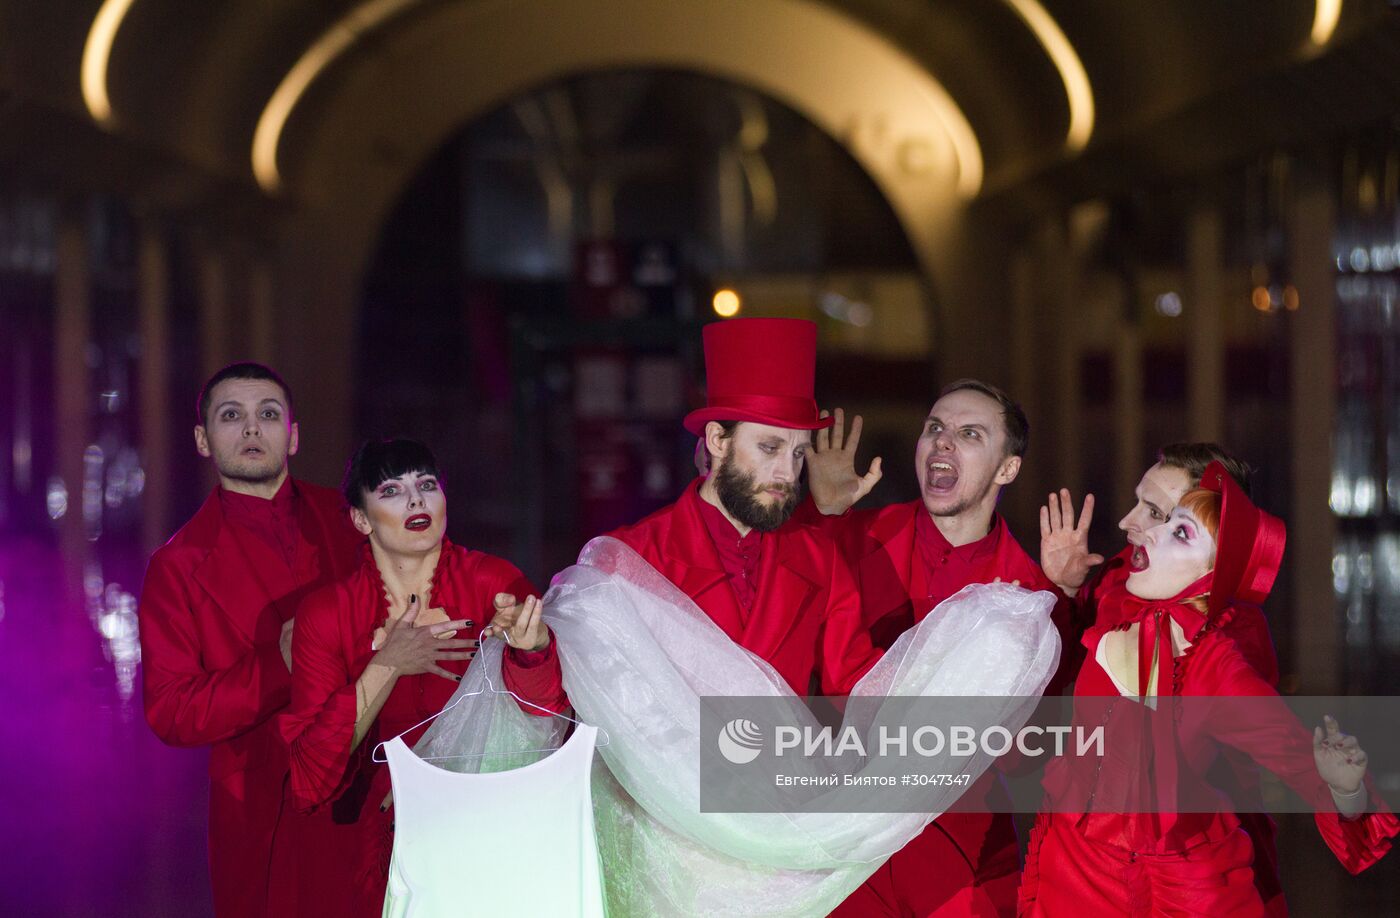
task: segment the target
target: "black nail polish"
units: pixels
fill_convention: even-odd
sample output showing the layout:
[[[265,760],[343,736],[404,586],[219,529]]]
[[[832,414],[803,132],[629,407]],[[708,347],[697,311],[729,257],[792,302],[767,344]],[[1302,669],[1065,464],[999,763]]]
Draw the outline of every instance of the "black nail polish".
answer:
[[[409,602],[412,603],[416,602],[417,600],[416,594],[412,594],[411,593]]]
[[[381,805],[380,808],[380,813],[387,812],[387,808],[388,809],[386,805]]]

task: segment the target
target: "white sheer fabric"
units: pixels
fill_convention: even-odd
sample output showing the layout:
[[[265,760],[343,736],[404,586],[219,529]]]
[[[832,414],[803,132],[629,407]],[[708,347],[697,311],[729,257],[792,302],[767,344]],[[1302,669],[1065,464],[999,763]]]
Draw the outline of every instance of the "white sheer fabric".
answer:
[[[621,915],[824,915],[962,794],[963,785],[913,788],[921,813],[700,813],[700,714],[704,696],[755,696],[792,699],[793,724],[818,724],[771,666],[736,644],[687,597],[624,543],[601,537],[586,545],[577,564],[558,575],[545,598],[545,618],[557,640],[566,689],[579,718],[606,731],[607,744],[599,747],[592,794],[610,912]],[[1006,584],[966,587],[902,636],[855,688],[852,696],[991,696],[995,718],[979,712],[982,725],[996,722],[1015,732],[1024,724],[1059,661],[1059,638],[1049,616],[1055,598]],[[418,747],[421,755],[456,755],[492,750],[530,750],[557,740],[562,719],[524,715],[509,695],[473,694],[485,685],[487,672],[498,685],[502,646],[493,641],[484,647],[458,690],[459,703],[438,719]],[[971,759],[926,759],[927,771],[978,777],[991,762],[981,753]],[[439,762],[459,770],[495,770],[532,760],[527,754]],[[843,725],[866,735],[880,720],[880,703],[848,709]]]

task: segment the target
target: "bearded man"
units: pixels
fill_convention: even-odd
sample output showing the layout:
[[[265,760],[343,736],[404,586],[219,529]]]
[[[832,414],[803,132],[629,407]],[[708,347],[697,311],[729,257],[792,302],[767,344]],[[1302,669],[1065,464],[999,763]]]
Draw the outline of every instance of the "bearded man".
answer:
[[[273,719],[290,701],[291,642],[296,604],[311,590],[349,575],[357,566],[364,539],[353,529],[339,492],[290,478],[287,459],[298,451],[299,433],[289,388],[275,371],[256,363],[238,363],[220,370],[205,384],[198,401],[194,440],[198,454],[213,461],[219,483],[198,512],[150,559],[139,605],[145,715],[156,736],[172,746],[210,746],[209,858],[216,915],[245,917],[296,911],[292,853],[297,848],[334,858],[337,841],[329,826],[315,827],[282,803],[288,758]],[[285,851],[274,856],[274,839]]]
[[[862,421],[856,416],[848,439],[839,407],[832,431],[820,433],[808,469],[813,502],[803,505],[798,518],[818,525],[835,538],[857,577],[865,619],[877,647],[885,648],[942,602],[969,584],[1013,581],[1028,589],[1058,591],[1014,538],[996,508],[1001,489],[1016,480],[1027,445],[1030,427],[1021,408],[1001,389],[977,380],[963,379],[946,386],[924,420],[914,451],[920,499],[876,509],[850,510],[881,478],[880,459],[873,459],[865,476],[857,475],[854,462]],[[861,918],[881,915],[954,916],[1015,914],[1021,859],[1008,795],[996,771],[989,771],[961,798],[958,812],[945,813],[877,870],[833,915]],[[1052,615],[1067,648],[1068,599],[1062,596]],[[1061,678],[1056,678],[1046,693],[1059,693]]]
[[[610,534],[632,548],[687,595],[735,642],[770,663],[798,696],[807,694],[815,681],[823,694],[845,695],[879,658],[863,625],[855,582],[832,541],[814,527],[788,522],[802,496],[801,476],[812,432],[832,424],[819,416],[813,396],[816,340],[815,323],[793,319],[734,319],[706,326],[704,333],[708,404],[685,417],[685,428],[702,438],[712,473],[691,483],[675,503]]]

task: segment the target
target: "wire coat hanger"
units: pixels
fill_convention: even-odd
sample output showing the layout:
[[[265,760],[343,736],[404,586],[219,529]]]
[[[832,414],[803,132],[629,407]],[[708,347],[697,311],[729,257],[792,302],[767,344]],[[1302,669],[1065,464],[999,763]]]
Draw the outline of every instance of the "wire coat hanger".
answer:
[[[566,720],[580,726],[590,726],[584,722],[526,700],[507,688],[496,689],[488,673],[482,672],[485,687],[457,696],[447,706],[388,740],[377,743],[370,756],[375,763],[386,763],[388,758],[382,757],[382,750],[387,743],[400,738],[451,710],[464,699],[488,693],[498,695],[509,695],[518,703],[552,716]],[[529,754],[556,751],[560,746],[525,750],[485,752],[435,756],[419,756],[424,762],[499,755]],[[603,741],[595,744],[595,748],[601,748],[610,744],[610,738],[605,729],[596,728],[603,736]]]

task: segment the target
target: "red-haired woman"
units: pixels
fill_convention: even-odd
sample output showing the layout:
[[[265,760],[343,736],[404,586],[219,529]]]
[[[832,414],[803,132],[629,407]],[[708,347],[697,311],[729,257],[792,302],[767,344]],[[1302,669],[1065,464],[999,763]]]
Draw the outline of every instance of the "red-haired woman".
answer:
[[[1224,745],[1242,749],[1285,781],[1313,807],[1319,832],[1344,866],[1356,874],[1385,854],[1400,824],[1366,788],[1366,753],[1329,718],[1311,737],[1224,633],[1234,602],[1260,603],[1269,592],[1281,562],[1285,533],[1281,521],[1257,509],[1219,463],[1210,464],[1198,489],[1187,493],[1166,521],[1148,531],[1134,554],[1128,581],[1101,600],[1098,623],[1082,639],[1088,652],[1076,684],[1076,723],[1106,726],[1106,748],[1101,756],[1058,760],[1046,771],[1047,802],[1032,834],[1020,895],[1020,914],[1033,916],[1180,915],[1262,916],[1266,913],[1252,874],[1253,847],[1227,800],[1212,790],[1205,776]]]

